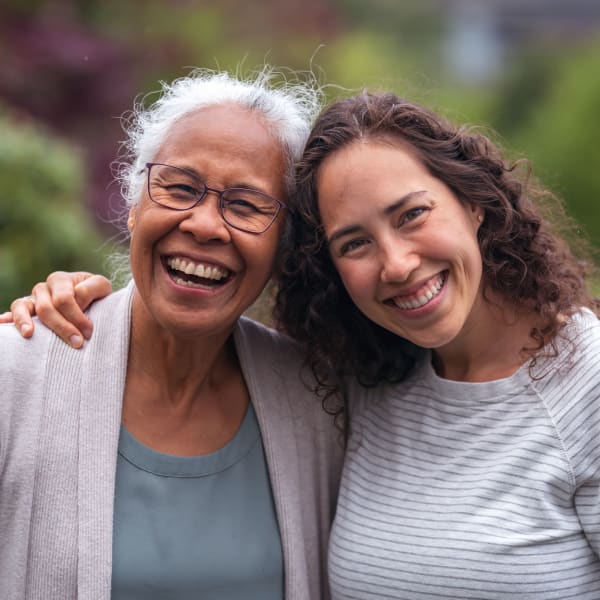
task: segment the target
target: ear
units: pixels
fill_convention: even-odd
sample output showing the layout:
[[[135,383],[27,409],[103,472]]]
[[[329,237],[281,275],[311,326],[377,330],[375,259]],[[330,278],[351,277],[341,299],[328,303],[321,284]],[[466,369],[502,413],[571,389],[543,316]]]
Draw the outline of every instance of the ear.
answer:
[[[130,208],[127,222],[127,226],[130,233],[132,233],[134,229],[135,223],[136,211],[136,207],[134,206]]]
[[[468,204],[468,213],[471,217],[473,222],[476,226],[476,229],[479,229],[484,220],[485,213],[483,208],[478,204],[470,203],[472,204]]]

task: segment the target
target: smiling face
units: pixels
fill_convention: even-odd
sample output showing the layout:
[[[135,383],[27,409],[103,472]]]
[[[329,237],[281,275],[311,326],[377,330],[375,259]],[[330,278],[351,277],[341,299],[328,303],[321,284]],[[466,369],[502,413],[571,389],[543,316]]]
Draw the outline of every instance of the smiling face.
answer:
[[[283,209],[271,227],[262,234],[251,234],[232,228],[223,221],[218,206],[219,196],[211,192],[196,207],[182,211],[171,210],[152,202],[146,187],[138,204],[131,209],[129,221],[131,236],[130,252],[132,272],[145,318],[153,321],[170,331],[186,337],[220,335],[228,335],[235,322],[258,296],[270,278],[285,213]],[[153,161],[185,169],[194,173],[210,187],[220,189],[239,187],[254,189],[285,202],[283,150],[257,114],[237,105],[231,104],[204,108],[181,119],[172,129]]]
[[[351,299],[366,316],[379,325],[421,347],[438,349],[459,340],[472,323],[477,326],[479,313],[484,311],[481,293],[482,261],[476,235],[483,212],[479,208],[463,204],[443,182],[431,175],[400,143],[386,140],[355,141],[327,157],[320,167],[317,178],[318,204],[331,257]]]

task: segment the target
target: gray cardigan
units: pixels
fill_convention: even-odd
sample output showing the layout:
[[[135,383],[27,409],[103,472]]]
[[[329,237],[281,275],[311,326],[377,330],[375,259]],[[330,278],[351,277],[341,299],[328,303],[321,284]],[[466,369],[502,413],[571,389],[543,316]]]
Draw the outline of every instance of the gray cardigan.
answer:
[[[113,501],[118,439],[129,341],[132,285],[95,304],[89,312],[95,326],[94,335],[82,350],[73,350],[37,322],[33,340],[23,340],[12,325],[0,325],[0,598],[4,600],[109,600],[111,587]],[[312,600],[329,597],[325,567],[326,547],[336,499],[342,455],[340,436],[314,396],[302,383],[299,372],[300,357],[291,341],[251,320],[241,319],[234,333],[235,344],[261,430],[283,544],[286,600]]]

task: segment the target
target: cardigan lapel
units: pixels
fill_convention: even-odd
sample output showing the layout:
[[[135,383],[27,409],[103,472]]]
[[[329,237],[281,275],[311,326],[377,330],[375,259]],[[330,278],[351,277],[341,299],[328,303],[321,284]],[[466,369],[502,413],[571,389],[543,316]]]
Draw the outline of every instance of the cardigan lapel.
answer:
[[[86,346],[81,385],[80,414],[78,500],[79,524],[78,597],[83,599],[109,600],[111,591],[114,492],[122,404],[125,382],[129,341],[131,304],[133,284],[93,306],[90,315],[94,323],[94,334]]]
[[[290,408],[285,379],[277,375],[275,366],[264,357],[258,339],[252,340],[244,330],[244,319],[235,326],[234,339],[242,370],[258,420],[276,509],[283,550],[285,577],[285,600],[310,600],[306,586],[307,574],[301,515],[299,507],[299,499],[303,496],[300,487],[298,455],[294,427],[294,417]],[[254,356],[261,356],[262,360],[255,360]]]

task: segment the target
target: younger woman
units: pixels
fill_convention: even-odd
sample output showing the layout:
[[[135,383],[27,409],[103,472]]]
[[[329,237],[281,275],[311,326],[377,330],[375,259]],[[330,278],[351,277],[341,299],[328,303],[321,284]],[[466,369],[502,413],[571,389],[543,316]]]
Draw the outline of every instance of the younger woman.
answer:
[[[531,186],[488,139],[477,133],[452,126],[435,114],[390,94],[364,94],[332,105],[321,115],[310,136],[297,172],[295,236],[286,255],[276,314],[287,332],[302,342],[309,362],[322,374],[356,375],[367,386],[349,393],[350,430],[340,494],[329,550],[329,573],[333,598],[474,599],[592,599],[600,597],[600,329],[579,263],[536,206],[536,201],[551,201],[549,193]]]

